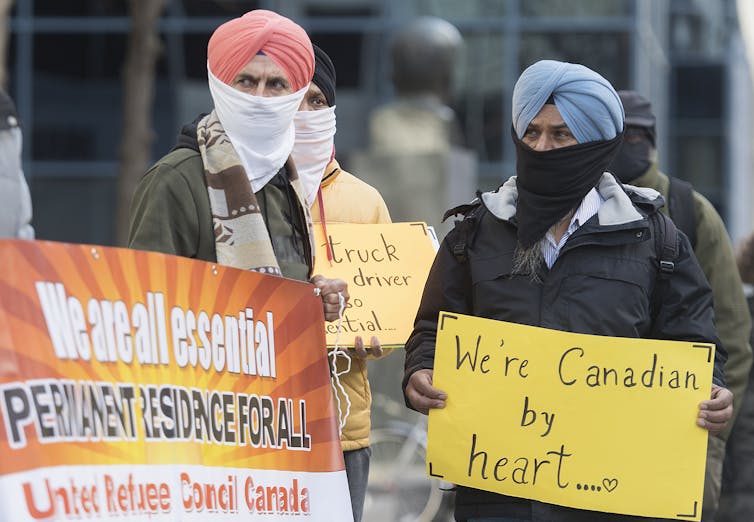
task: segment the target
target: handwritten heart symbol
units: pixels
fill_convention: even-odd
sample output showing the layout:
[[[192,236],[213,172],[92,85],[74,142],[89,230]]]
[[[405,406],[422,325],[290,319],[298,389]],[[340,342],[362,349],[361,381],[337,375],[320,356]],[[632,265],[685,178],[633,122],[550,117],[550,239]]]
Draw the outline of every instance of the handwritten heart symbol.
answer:
[[[602,483],[603,487],[609,492],[611,492],[617,488],[618,484],[618,480],[614,478],[613,479],[603,478]]]

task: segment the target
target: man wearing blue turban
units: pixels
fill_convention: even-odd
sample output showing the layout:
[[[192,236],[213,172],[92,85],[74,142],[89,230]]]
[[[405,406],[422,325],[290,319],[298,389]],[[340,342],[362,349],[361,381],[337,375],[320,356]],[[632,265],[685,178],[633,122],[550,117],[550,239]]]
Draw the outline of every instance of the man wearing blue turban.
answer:
[[[581,65],[543,60],[524,70],[513,91],[512,136],[516,149],[516,173],[495,192],[483,193],[474,203],[447,212],[465,216],[444,239],[429,275],[412,334],[406,344],[404,391],[407,405],[423,413],[444,406],[448,395],[432,386],[432,380],[438,313],[446,311],[565,331],[615,337],[648,338],[714,343],[716,349],[711,398],[701,404],[696,423],[714,434],[724,429],[732,414],[732,394],[725,386],[723,366],[728,355],[721,346],[714,326],[711,292],[687,238],[659,211],[664,201],[656,191],[621,185],[606,169],[621,145],[624,117],[620,98],[609,82],[597,73]],[[646,521],[650,519],[575,509],[458,486],[455,511],[456,520],[508,522],[525,521]]]

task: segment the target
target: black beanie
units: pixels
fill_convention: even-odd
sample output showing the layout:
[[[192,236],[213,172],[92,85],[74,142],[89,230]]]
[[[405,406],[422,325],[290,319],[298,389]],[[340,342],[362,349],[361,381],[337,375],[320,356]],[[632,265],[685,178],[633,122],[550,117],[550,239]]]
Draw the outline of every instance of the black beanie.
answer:
[[[316,45],[313,45],[315,60],[315,69],[312,82],[320,89],[325,97],[329,107],[335,106],[335,94],[336,74],[334,66],[329,56],[320,48]]]

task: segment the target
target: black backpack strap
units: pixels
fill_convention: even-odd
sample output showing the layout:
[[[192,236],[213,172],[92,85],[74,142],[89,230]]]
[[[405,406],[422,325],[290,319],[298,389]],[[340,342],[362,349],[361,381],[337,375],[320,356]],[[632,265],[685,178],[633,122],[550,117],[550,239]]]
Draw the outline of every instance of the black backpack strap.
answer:
[[[696,248],[696,222],[695,209],[692,184],[675,177],[669,175],[668,210],[670,216],[680,230],[684,232],[689,239],[692,248]]]
[[[452,208],[448,210],[443,214],[441,222],[445,222],[449,218],[456,215],[465,215],[471,210],[475,208],[479,204],[472,203],[467,204],[463,204]]]
[[[679,253],[679,242],[678,231],[673,221],[662,213],[658,211],[649,217],[655,244],[655,250],[658,262],[658,275],[652,295],[650,309],[653,321],[659,311],[664,291],[675,269],[675,262]]]
[[[447,212],[443,219],[446,219],[453,215],[463,214],[463,218],[457,221],[452,232],[448,234],[449,245],[456,260],[460,263],[465,263],[468,257],[467,253],[469,245],[472,242],[479,211],[484,207],[478,202],[474,203],[454,208]]]

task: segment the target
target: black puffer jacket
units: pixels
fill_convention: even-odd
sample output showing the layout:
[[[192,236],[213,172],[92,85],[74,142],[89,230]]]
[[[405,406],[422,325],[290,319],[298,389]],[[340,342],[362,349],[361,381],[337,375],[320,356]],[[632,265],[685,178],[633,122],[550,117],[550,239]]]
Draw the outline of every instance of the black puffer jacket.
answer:
[[[655,319],[650,312],[653,291],[658,275],[658,257],[649,219],[662,205],[662,198],[653,190],[622,186],[609,174],[605,174],[596,188],[605,200],[598,213],[569,237],[551,270],[544,269],[541,283],[534,283],[528,276],[510,275],[516,242],[515,211],[516,191],[515,178],[510,179],[497,192],[482,194],[481,203],[443,241],[428,278],[412,334],[407,342],[404,387],[414,371],[433,367],[438,311],[447,311],[571,332],[631,338],[650,338],[714,343],[716,347],[714,382],[724,384],[723,366],[727,356],[718,339],[714,324],[711,291],[686,237],[679,232],[679,247],[674,270],[663,293]],[[571,509],[459,487],[456,500],[456,516],[458,520],[474,517],[504,516],[542,521],[615,521],[647,519]],[[465,260],[454,254],[453,248],[465,243]]]

